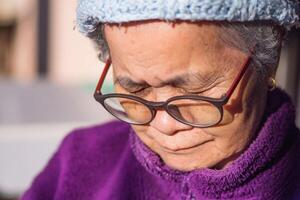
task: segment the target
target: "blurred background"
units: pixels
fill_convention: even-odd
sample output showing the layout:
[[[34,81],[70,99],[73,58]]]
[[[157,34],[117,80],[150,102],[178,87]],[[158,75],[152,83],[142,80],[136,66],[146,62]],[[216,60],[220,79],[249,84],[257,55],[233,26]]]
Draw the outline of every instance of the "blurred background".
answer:
[[[35,175],[41,170],[64,136],[75,128],[103,122],[112,119],[93,99],[93,91],[97,81],[103,65],[97,58],[96,53],[90,41],[75,30],[75,17],[76,1],[48,0],[0,0],[0,200],[16,199],[30,184]],[[300,31],[292,30],[283,49],[277,80],[280,86],[290,94],[297,108],[298,116],[296,124],[300,125]]]

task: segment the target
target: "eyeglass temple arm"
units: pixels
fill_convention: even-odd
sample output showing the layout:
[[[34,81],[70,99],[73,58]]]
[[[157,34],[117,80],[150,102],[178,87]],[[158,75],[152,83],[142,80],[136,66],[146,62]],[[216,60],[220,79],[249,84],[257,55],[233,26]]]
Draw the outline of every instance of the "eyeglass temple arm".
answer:
[[[225,95],[226,102],[227,101],[228,101],[233,93],[235,89],[241,80],[247,69],[250,63],[251,57],[252,56],[248,57],[244,64],[242,69],[239,73],[237,77],[234,81],[234,82]]]
[[[107,58],[109,59],[107,60],[104,68],[100,78],[98,82],[97,86],[95,90],[95,94],[101,94],[101,91],[100,90],[102,86],[107,73],[111,64],[111,58]]]

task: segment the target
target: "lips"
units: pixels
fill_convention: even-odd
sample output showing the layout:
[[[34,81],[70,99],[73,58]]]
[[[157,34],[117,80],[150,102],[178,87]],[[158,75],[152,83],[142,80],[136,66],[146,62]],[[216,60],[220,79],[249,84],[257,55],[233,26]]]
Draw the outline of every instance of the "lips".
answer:
[[[194,151],[199,147],[203,145],[208,142],[212,141],[213,140],[208,140],[206,141],[200,142],[196,144],[189,146],[183,146],[181,147],[179,146],[175,148],[172,145],[171,147],[166,145],[160,144],[157,142],[157,143],[161,150],[167,153],[174,154],[185,154],[190,153]]]
[[[148,139],[152,140],[152,145],[154,142],[156,146],[160,149],[165,152],[172,153],[186,153],[192,151],[208,142],[212,141],[214,138],[210,135],[197,131],[193,131],[179,132],[173,135],[168,135],[155,131],[148,131],[147,135]]]

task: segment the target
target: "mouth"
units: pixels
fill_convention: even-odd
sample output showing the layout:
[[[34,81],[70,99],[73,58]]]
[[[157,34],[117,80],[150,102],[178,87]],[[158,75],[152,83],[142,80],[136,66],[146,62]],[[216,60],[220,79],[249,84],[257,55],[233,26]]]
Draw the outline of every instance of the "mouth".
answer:
[[[201,148],[204,144],[209,142],[213,140],[209,140],[199,143],[197,143],[197,144],[186,147],[181,147],[171,148],[165,145],[160,145],[158,144],[161,150],[162,151],[169,154],[174,154],[179,155],[192,153],[193,152],[199,148]]]
[[[173,135],[167,135],[160,132],[150,127],[152,129],[145,131],[135,131],[139,137],[148,147],[154,151],[159,154],[161,153],[177,155],[184,155],[191,154],[206,146],[206,143],[214,142],[215,137],[203,131],[196,130],[180,131]]]

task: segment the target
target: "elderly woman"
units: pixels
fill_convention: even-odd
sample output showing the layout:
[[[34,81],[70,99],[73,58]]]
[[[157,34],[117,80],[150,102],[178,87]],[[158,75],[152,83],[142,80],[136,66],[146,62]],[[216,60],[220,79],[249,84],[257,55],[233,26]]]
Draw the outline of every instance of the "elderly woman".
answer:
[[[44,170],[35,179],[31,187],[23,196],[23,200],[48,199],[66,200],[127,199],[253,199],[273,200],[278,199],[300,199],[299,176],[300,147],[299,132],[294,123],[295,117],[295,110],[288,96],[281,90],[276,88],[275,76],[284,33],[290,28],[299,23],[299,4],[290,0],[263,0],[259,1],[241,0],[202,0],[184,1],[168,0],[164,1],[100,0],[81,0],[78,5],[77,20],[80,31],[94,40],[100,52],[99,56],[106,64],[94,94],[96,100],[109,112],[120,120],[102,125],[76,130],[67,136]],[[102,88],[104,80],[109,76],[108,69],[113,69],[114,91],[110,93],[104,93]]]

